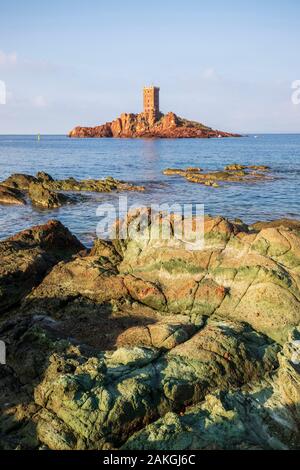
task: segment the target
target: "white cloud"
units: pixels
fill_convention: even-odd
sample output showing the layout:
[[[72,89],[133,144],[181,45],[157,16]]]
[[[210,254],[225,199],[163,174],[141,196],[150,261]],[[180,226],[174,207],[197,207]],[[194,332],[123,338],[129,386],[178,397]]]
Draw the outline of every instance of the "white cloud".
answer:
[[[0,65],[16,65],[17,63],[17,55],[15,52],[11,53],[8,53],[8,54],[0,50]]]
[[[41,95],[34,97],[33,102],[34,107],[39,108],[43,108],[47,106],[47,102],[45,98]]]
[[[6,91],[6,85],[4,81],[0,80],[0,104],[5,105],[6,103],[7,94]]]
[[[208,67],[204,69],[202,73],[202,78],[209,80],[215,80],[219,79],[219,76],[215,69],[212,67]]]
[[[18,67],[18,71],[21,73],[30,73],[32,74],[41,73],[45,74],[54,73],[61,69],[61,66],[47,61],[43,59],[37,60],[28,59],[18,55],[16,52],[7,53],[0,49],[0,67]]]

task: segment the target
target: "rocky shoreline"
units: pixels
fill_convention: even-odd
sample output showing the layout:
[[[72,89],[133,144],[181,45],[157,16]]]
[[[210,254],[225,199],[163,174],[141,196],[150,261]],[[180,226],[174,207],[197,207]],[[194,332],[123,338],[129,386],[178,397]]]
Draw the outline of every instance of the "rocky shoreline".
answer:
[[[62,205],[75,203],[88,197],[85,193],[95,192],[100,193],[130,191],[136,191],[141,192],[145,190],[144,186],[137,185],[116,179],[110,176],[102,179],[95,179],[77,180],[72,177],[65,179],[56,180],[50,175],[42,171],[33,176],[28,174],[13,174],[0,183],[0,204],[7,205],[26,205],[29,201],[33,207],[45,209],[51,209],[61,207]],[[163,174],[169,176],[180,176],[185,178],[189,182],[201,184],[206,186],[219,187],[221,183],[230,183],[234,182],[247,183],[273,179],[270,167],[263,165],[258,166],[254,165],[247,165],[232,164],[227,166],[222,170],[216,170],[205,172],[200,168],[188,167],[184,169],[174,168],[168,168],[163,171]]]
[[[138,238],[112,241],[97,240],[89,251],[58,220],[30,228],[0,242],[0,301],[1,309],[0,338],[7,346],[7,363],[0,368],[1,409],[0,442],[1,449],[171,449],[296,449],[300,447],[300,363],[299,351],[300,329],[300,221],[284,220],[262,222],[249,226],[240,221],[230,221],[222,217],[205,217],[205,245],[201,250],[189,251],[177,239],[171,242],[152,240],[142,227]],[[168,221],[173,227],[175,218]]]
[[[135,114],[131,113],[124,113],[118,118],[113,121],[94,127],[87,127],[77,126],[69,132],[68,136],[72,138],[164,138],[210,138],[233,137],[240,137],[242,135],[212,129],[200,123],[182,118],[172,112],[165,114],[160,113],[157,119],[144,113]]]
[[[11,205],[26,205],[28,198],[33,206],[40,208],[47,209],[57,208],[65,204],[74,203],[85,197],[80,193],[93,192],[105,193],[115,191],[144,191],[145,187],[135,185],[109,177],[102,179],[95,179],[77,180],[72,177],[61,180],[54,180],[51,175],[44,172],[38,172],[36,176],[25,174],[13,174],[0,183],[0,204]],[[71,192],[73,195],[66,195],[65,192]],[[80,194],[75,196],[74,193]]]

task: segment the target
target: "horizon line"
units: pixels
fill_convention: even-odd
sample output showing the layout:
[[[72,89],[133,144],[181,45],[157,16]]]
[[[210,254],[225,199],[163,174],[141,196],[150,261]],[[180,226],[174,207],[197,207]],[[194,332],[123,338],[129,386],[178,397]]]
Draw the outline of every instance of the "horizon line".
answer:
[[[41,135],[48,136],[67,136],[68,138],[68,133],[47,133],[38,132],[34,133],[0,133],[0,136],[32,136]],[[261,132],[263,131],[256,132],[252,132],[254,131],[248,132],[237,131],[235,132],[239,132],[245,136],[250,135],[299,135],[300,131],[298,132]],[[91,137],[91,139],[98,139],[95,137]],[[142,140],[140,139],[133,139],[132,137],[132,140]],[[157,140],[162,140],[162,138],[158,138]],[[164,138],[166,139],[171,140],[173,139],[168,138]],[[229,137],[224,137],[224,139],[227,138],[231,138]],[[117,136],[116,139],[120,139]],[[190,139],[188,140],[192,140],[194,139]],[[84,138],[87,139],[87,137]],[[110,139],[112,139],[111,136]],[[196,139],[198,138],[193,138]],[[154,140],[156,139],[151,139]]]

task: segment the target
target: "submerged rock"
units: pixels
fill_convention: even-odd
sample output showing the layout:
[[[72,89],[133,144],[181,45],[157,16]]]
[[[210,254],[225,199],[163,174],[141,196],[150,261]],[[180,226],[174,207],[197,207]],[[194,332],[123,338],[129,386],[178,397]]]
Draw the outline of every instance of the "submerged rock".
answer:
[[[187,167],[189,168],[184,169],[168,168],[164,170],[163,169],[163,174],[166,175],[183,175],[183,176],[188,173],[198,173],[203,170],[199,169],[201,168],[191,167]]]
[[[204,172],[199,168],[174,169],[168,168],[163,171],[163,174],[168,176],[177,175],[182,176],[190,182],[201,184],[206,186],[219,187],[219,183],[224,182],[252,182],[270,179],[270,176],[265,173],[271,169],[266,166],[258,166],[252,165],[248,166],[236,164],[225,166],[225,169],[221,171],[214,171]]]
[[[235,164],[231,164],[224,167],[225,171],[237,171],[250,169],[253,170],[266,171],[270,170],[270,167],[265,165],[247,165]]]

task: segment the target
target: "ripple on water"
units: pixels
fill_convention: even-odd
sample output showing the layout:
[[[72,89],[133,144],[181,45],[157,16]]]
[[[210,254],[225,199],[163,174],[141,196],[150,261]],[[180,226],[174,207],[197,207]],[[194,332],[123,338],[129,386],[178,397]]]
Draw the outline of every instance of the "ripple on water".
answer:
[[[0,180],[16,172],[34,174],[38,171],[46,171],[56,178],[64,178],[72,176],[79,179],[86,178],[101,178],[108,176],[147,185],[145,193],[127,193],[129,204],[146,205],[153,203],[204,203],[206,212],[214,215],[219,214],[232,218],[240,218],[249,223],[281,217],[289,217],[300,218],[299,195],[300,171],[300,135],[261,135],[256,139],[251,136],[239,139],[169,139],[154,140],[108,139],[72,139],[62,136],[45,136],[38,142],[35,136],[0,136]],[[31,225],[42,223],[51,218],[59,219],[86,244],[90,245],[94,236],[99,218],[96,214],[96,209],[102,202],[114,204],[118,203],[118,194],[94,194],[86,201],[79,204],[46,211],[32,209],[30,205],[23,207],[0,206],[0,237],[4,238]],[[272,181],[249,184],[228,184],[221,188],[212,188],[187,182],[184,178],[163,176],[162,170],[169,167],[199,166],[205,170],[219,169],[230,163],[253,164],[265,164],[271,166],[276,178]]]

